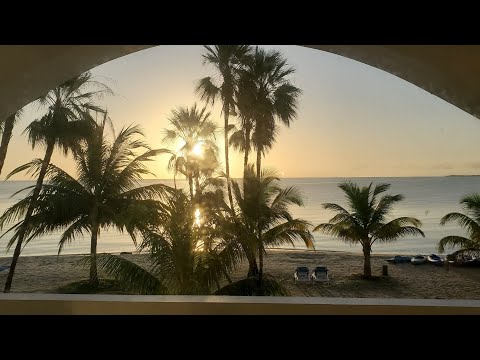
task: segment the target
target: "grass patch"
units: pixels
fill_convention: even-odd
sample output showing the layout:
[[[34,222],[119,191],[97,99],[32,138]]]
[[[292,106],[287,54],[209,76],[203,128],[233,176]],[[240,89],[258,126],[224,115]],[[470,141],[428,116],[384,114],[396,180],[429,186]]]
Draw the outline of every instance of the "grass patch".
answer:
[[[68,294],[128,294],[122,290],[118,284],[114,280],[110,279],[99,279],[99,283],[98,286],[92,286],[88,280],[83,280],[67,284],[56,289],[55,293]]]

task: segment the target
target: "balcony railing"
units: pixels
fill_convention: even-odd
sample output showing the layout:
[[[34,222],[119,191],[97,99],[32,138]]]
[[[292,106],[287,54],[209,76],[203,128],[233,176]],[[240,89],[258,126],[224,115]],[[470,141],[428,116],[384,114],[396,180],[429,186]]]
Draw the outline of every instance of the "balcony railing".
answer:
[[[78,295],[56,294],[16,294],[0,294],[0,314],[29,315],[33,314],[46,315],[68,315],[72,314],[81,315],[99,314],[118,315],[172,314],[179,315],[202,314],[227,314],[250,315],[257,314],[280,315],[297,315],[306,314],[329,315],[400,315],[449,315],[480,314],[480,300],[401,299],[357,298],[286,297],[250,297],[218,296],[159,296],[113,295]]]

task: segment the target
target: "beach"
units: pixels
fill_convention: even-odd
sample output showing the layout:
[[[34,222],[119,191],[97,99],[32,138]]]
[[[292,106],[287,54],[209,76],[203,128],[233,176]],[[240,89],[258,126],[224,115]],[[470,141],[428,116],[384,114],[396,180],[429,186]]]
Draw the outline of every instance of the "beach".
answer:
[[[369,281],[363,280],[359,276],[363,271],[363,258],[362,254],[336,251],[317,251],[272,249],[267,251],[264,271],[274,276],[284,284],[292,296],[311,296],[353,298],[405,298],[428,299],[480,299],[480,268],[440,267],[429,264],[415,266],[409,263],[399,264],[390,264],[386,261],[391,255],[372,255],[372,273],[377,279]],[[59,287],[88,278],[88,269],[76,265],[83,255],[63,255],[59,256],[24,256],[19,258],[11,292],[24,293],[55,293]],[[312,269],[316,266],[328,266],[330,282],[315,284],[295,284],[293,280],[294,269],[298,266],[306,266]],[[242,263],[232,275],[234,281],[244,278],[249,264]],[[145,254],[128,254],[123,256],[141,264],[145,259]],[[3,270],[0,274],[0,283],[3,289],[7,273]],[[388,264],[389,277],[382,276],[382,266]],[[9,265],[11,258],[0,258],[0,265]]]

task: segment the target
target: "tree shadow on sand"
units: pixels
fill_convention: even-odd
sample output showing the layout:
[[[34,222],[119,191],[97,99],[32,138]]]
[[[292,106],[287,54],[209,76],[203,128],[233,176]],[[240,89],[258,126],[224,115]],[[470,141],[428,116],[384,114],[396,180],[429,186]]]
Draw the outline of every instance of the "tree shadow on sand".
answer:
[[[364,294],[385,294],[399,294],[403,293],[405,289],[405,285],[400,282],[395,278],[387,276],[373,276],[368,279],[363,276],[363,274],[352,274],[343,279],[345,280],[334,283],[335,290],[340,292],[357,293],[360,298]]]

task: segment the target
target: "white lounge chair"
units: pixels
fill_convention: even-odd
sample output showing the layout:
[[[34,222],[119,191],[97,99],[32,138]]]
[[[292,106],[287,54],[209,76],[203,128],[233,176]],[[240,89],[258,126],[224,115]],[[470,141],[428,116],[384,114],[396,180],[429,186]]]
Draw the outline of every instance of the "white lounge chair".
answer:
[[[294,277],[294,282],[297,283],[308,283],[310,282],[309,271],[308,267],[302,266],[295,268]]]
[[[313,271],[311,275],[311,279],[312,283],[323,282],[328,282],[329,280],[328,274],[328,270],[326,266],[317,266]]]

